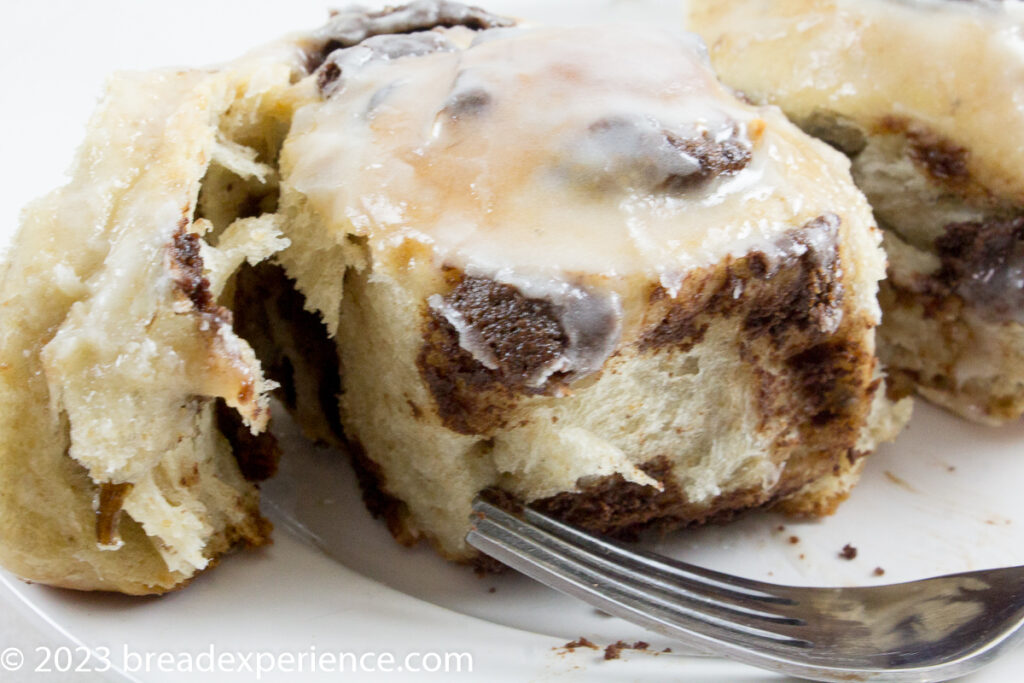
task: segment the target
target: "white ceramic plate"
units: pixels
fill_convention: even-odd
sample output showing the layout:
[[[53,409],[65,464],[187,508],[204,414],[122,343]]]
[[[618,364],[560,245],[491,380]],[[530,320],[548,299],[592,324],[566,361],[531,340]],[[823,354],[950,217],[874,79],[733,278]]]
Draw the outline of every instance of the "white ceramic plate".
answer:
[[[673,645],[513,574],[482,578],[443,562],[427,550],[397,547],[381,524],[368,518],[349,467],[340,454],[306,445],[284,421],[277,427],[287,451],[281,475],[265,487],[267,511],[278,527],[275,544],[268,549],[236,555],[183,591],[153,600],[71,593],[25,584],[0,572],[0,593],[8,604],[48,623],[78,646],[108,649],[115,665],[146,669],[133,655],[168,653],[179,660],[209,652],[261,656],[306,656],[306,673],[268,672],[263,681],[464,678],[468,680],[622,681],[626,680],[761,681],[777,677],[716,659],[626,651],[621,660],[606,662],[593,650],[564,651],[562,645],[583,635],[602,646],[620,640],[647,640],[655,650]],[[971,425],[921,404],[908,431],[870,460],[863,482],[836,515],[820,522],[796,524],[772,514],[753,514],[734,524],[678,534],[654,546],[657,550],[696,563],[755,578],[798,584],[869,584],[1007,564],[1024,564],[1024,447],[1024,423],[993,431]],[[218,2],[182,1],[160,5],[105,0],[87,3],[34,3],[5,8],[6,20],[0,28],[0,66],[5,128],[0,213],[4,241],[14,229],[18,207],[60,183],[106,73],[121,68],[145,68],[176,63],[199,64],[225,59],[284,32],[317,25],[323,17],[323,3]],[[679,24],[680,3],[642,0],[552,2],[499,0],[486,4],[493,9],[547,21],[635,20]],[[472,656],[473,673],[457,673],[309,672],[310,654],[329,652],[357,656],[389,652],[400,666],[408,653],[465,653]],[[160,672],[156,659],[145,671],[128,672],[129,678],[145,682],[254,680],[253,672]],[[1022,649],[971,679],[990,682],[1014,680],[1024,661]],[[855,560],[840,559],[839,550],[848,543],[859,549]],[[406,663],[423,667],[437,662],[428,655]]]

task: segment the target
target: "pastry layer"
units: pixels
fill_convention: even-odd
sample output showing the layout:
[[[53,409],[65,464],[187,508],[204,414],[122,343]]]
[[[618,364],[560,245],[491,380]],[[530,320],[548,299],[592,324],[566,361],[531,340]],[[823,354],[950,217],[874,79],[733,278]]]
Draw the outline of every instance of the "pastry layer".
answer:
[[[478,491],[495,488],[603,532],[629,534],[644,526],[691,524],[787,498],[793,511],[819,514],[831,510],[857,476],[854,461],[874,447],[867,417],[875,394],[886,417],[896,413],[878,389],[874,356],[875,292],[883,268],[877,230],[840,154],[800,133],[773,109],[749,106],[716,83],[696,40],[626,26],[569,29],[499,29],[472,36],[463,27],[422,36],[380,37],[327,57],[296,116],[281,155],[281,212],[288,217],[291,245],[278,259],[336,338],[343,372],[341,420],[375,502],[401,540],[428,539],[448,557],[467,561],[476,555],[464,542],[471,500]]]
[[[902,384],[970,419],[997,424],[1024,414],[1024,329],[1020,312],[1024,297],[1024,177],[1021,170],[1024,115],[1015,97],[1024,84],[1024,54],[1021,36],[1024,14],[1017,3],[871,0],[795,0],[771,4],[735,1],[715,3],[698,1],[692,4],[691,25],[708,39],[713,62],[724,80],[756,101],[775,103],[807,131],[850,155],[854,180],[867,196],[886,235],[890,277],[883,286],[884,319],[880,334],[880,355]]]
[[[339,12],[323,29],[291,37],[221,67],[114,77],[68,185],[30,208],[0,280],[0,562],[23,577],[55,585],[136,593],[163,592],[183,584],[233,546],[266,543],[270,525],[259,515],[257,480],[273,474],[278,452],[265,431],[274,387],[313,438],[347,441],[374,502],[401,541],[427,538],[449,558],[478,560],[464,542],[472,495],[492,488],[607,533],[630,534],[645,526],[689,524],[781,500],[798,513],[827,513],[855,481],[861,457],[906,417],[883,396],[874,356],[877,282],[884,270],[878,232],[840,154],[800,133],[775,110],[742,104],[716,83],[697,39],[630,27],[531,29],[456,3],[426,1],[378,12]]]
[[[283,43],[217,70],[166,70],[114,76],[92,121],[67,185],[29,206],[0,276],[0,560],[9,570],[34,581],[73,588],[156,594],[181,585],[235,545],[260,545],[269,541],[270,525],[260,514],[255,480],[273,470],[274,448],[267,440],[251,436],[267,427],[269,383],[249,345],[234,333],[231,312],[216,302],[232,272],[246,259],[257,261],[286,245],[271,214],[234,221],[243,213],[259,213],[258,196],[276,195],[274,171],[264,162],[274,158],[282,132],[275,123],[281,111],[279,98],[302,68],[301,51]]]

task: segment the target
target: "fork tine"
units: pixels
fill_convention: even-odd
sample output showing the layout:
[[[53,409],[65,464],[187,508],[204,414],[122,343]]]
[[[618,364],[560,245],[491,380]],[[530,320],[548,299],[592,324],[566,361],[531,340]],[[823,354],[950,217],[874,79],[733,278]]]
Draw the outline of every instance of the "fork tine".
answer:
[[[683,615],[622,586],[610,577],[577,567],[549,549],[533,541],[517,538],[506,529],[491,528],[479,533],[471,532],[470,538],[474,545],[516,569],[554,588],[585,601],[602,610],[678,640],[708,654],[729,654],[755,648],[761,651],[771,651],[780,654],[780,646],[804,644],[797,641],[780,639],[776,640],[758,633],[751,633],[698,618],[694,615]]]
[[[517,527],[511,530],[527,540],[546,544],[549,549],[565,558],[573,560],[582,567],[609,578],[673,610],[679,609],[735,627],[741,628],[746,632],[767,633],[770,637],[785,636],[798,639],[806,629],[802,620],[765,611],[738,607],[715,600],[698,588],[681,588],[677,585],[646,574],[639,574],[616,562],[592,553],[569,541],[562,539],[543,530]],[[510,517],[502,517],[498,522],[508,528]]]
[[[523,518],[556,536],[569,540],[583,548],[641,572],[672,582],[678,581],[683,586],[693,586],[725,600],[735,598],[742,606],[751,606],[750,601],[780,605],[796,604],[796,600],[789,595],[786,587],[730,575],[675,560],[639,549],[628,549],[615,542],[599,538],[530,508],[523,508]],[[764,609],[765,604],[756,606]]]
[[[694,609],[654,594],[640,582],[625,580],[622,573],[578,562],[578,548],[486,503],[482,503],[475,508],[483,516],[475,521],[475,528],[466,538],[475,546],[518,570],[611,613],[688,643],[701,649],[738,656],[752,647],[783,656],[809,647],[807,641],[753,626],[719,614],[713,615],[706,604]]]
[[[610,557],[601,551],[600,543],[582,543],[576,540],[581,536],[587,540],[596,540],[584,534],[575,534],[566,539],[559,533],[564,525],[549,529],[535,525],[551,536],[543,539],[567,555],[571,553],[577,561],[603,573],[613,575],[618,580],[672,604],[681,604],[703,613],[752,628],[767,628],[773,633],[797,637],[805,624],[803,620],[789,614],[787,602],[753,602],[741,593],[722,588],[711,583],[649,570],[646,565],[628,561],[631,557],[626,549],[616,548],[616,554]],[[526,522],[534,522],[533,517]]]
[[[696,649],[787,674],[824,681],[884,680],[896,683],[937,683],[970,673],[1024,640],[1024,593],[1020,590],[1024,567],[977,571],[885,586],[827,589],[780,587],[730,577],[648,554],[638,558],[622,547],[596,539],[529,510],[521,519],[479,499],[472,503],[476,518],[466,539],[470,544],[540,582],[648,629],[676,639]],[[758,597],[755,610],[720,602],[716,595]],[[807,624],[771,613],[778,607],[800,612]],[[778,587],[790,596],[775,594]],[[680,588],[681,575],[687,588]]]

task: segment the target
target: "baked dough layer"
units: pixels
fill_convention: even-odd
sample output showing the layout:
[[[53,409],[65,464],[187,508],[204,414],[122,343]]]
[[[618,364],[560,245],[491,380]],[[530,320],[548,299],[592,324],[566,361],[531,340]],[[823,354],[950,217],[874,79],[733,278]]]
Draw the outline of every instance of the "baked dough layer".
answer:
[[[601,532],[630,535],[645,527],[692,524],[781,501],[794,513],[825,514],[847,493],[867,452],[906,418],[907,403],[895,410],[882,391],[874,357],[875,296],[884,265],[873,221],[841,155],[803,135],[773,109],[747,106],[717,84],[695,40],[618,26],[574,29],[503,29],[474,36],[459,28],[410,43],[379,38],[326,59],[310,104],[298,110],[281,155],[281,211],[289,217],[291,245],[277,258],[336,338],[342,373],[341,423],[360,464],[369,499],[404,543],[424,538],[453,560],[479,559],[464,541],[473,495],[490,487]],[[378,56],[416,52],[406,59]]]
[[[881,288],[885,313],[880,333],[880,355],[900,385],[915,387],[921,395],[969,419],[997,425],[1024,415],[1024,277],[1024,143],[1024,114],[1017,100],[1024,81],[1021,35],[1024,13],[1019,3],[873,0],[788,0],[771,4],[750,1],[698,2],[691,3],[691,26],[708,40],[712,60],[724,81],[757,102],[778,104],[803,129],[850,155],[854,180],[867,196],[885,233],[890,275]]]
[[[716,83],[695,39],[622,28],[514,29],[508,20],[443,1],[372,13],[336,13],[325,28],[281,41],[219,68],[116,75],[93,122],[68,186],[30,206],[0,279],[0,563],[27,579],[73,588],[156,594],[182,585],[234,546],[267,543],[271,526],[259,514],[256,481],[273,473],[277,450],[266,430],[274,387],[313,438],[348,442],[372,500],[401,541],[427,539],[453,560],[479,560],[464,542],[472,496],[489,487],[609,534],[692,523],[779,501],[798,513],[823,514],[847,493],[867,453],[905,421],[905,403],[895,409],[883,392],[874,353],[877,283],[884,267],[877,229],[841,155],[800,133],[776,111],[742,104]]]

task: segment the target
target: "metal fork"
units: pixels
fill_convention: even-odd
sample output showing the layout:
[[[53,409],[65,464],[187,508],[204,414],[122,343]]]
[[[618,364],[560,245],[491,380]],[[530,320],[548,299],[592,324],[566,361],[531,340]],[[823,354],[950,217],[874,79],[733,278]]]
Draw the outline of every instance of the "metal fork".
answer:
[[[598,538],[526,507],[511,514],[479,497],[474,502],[473,528],[466,538],[471,545],[532,578],[612,614],[703,651],[778,672],[821,681],[871,680],[928,682],[948,680],[974,671],[1024,639],[1024,566],[963,573],[898,584],[867,587],[819,588],[782,586],[726,575]]]

